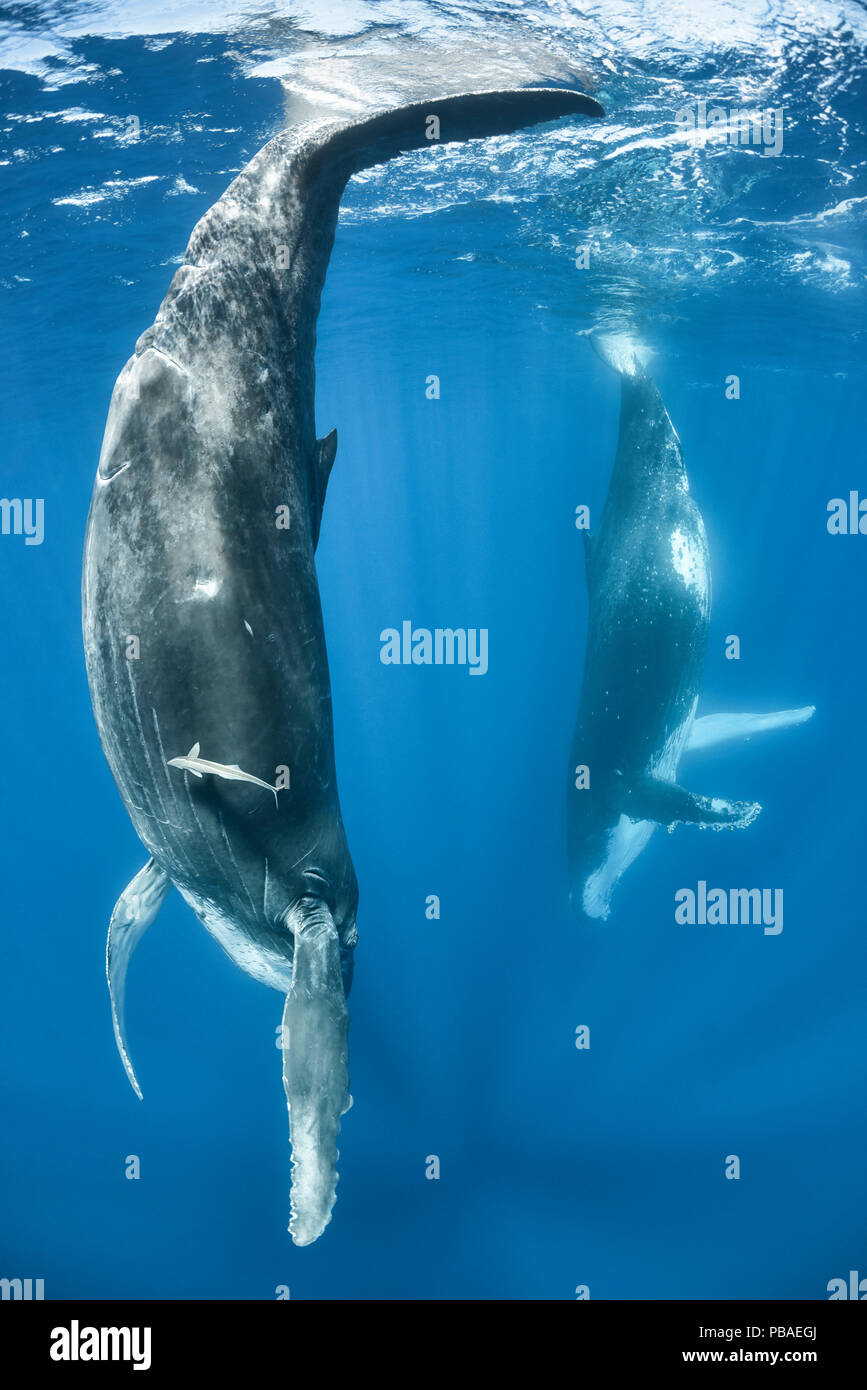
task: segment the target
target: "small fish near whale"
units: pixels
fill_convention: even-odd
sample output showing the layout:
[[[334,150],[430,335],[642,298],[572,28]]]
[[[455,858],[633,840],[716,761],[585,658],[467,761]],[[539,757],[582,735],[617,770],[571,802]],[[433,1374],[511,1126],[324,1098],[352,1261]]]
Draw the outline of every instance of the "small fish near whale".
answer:
[[[281,789],[241,770],[237,764],[228,765],[210,761],[200,757],[200,744],[195,742],[187,755],[166,760],[168,765],[190,773],[200,779],[207,775],[212,775],[231,781],[245,782],[265,789],[273,793],[277,804],[277,793]]]

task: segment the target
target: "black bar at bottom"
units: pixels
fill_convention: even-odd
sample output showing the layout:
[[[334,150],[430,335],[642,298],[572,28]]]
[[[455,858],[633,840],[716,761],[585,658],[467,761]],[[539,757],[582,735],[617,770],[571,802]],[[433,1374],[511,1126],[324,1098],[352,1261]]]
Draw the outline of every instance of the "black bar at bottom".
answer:
[[[108,1366],[114,1374],[216,1373],[223,1378],[270,1365],[292,1367],[294,1339],[309,1331],[316,1340],[305,1341],[305,1360],[321,1355],[324,1367],[334,1369],[336,1349],[343,1350],[350,1365],[353,1357],[353,1318],[344,1303],[335,1324],[332,1304],[325,1315],[309,1301],[284,1302],[10,1301],[0,1303],[0,1340],[4,1366],[17,1362],[25,1374],[32,1369],[61,1377],[84,1372],[92,1377]],[[867,1323],[861,1310],[841,1302],[736,1302],[576,1301],[568,1305],[478,1302],[467,1304],[473,1323],[461,1317],[461,1340],[472,1326],[472,1345],[493,1351],[488,1321],[507,1305],[509,1322],[494,1332],[509,1357],[527,1337],[540,1353],[539,1334],[568,1337],[574,1372],[591,1361],[614,1372],[633,1368],[651,1371],[711,1364],[784,1366],[807,1365],[826,1373],[859,1366]],[[369,1303],[358,1327],[361,1354],[378,1345],[385,1364],[406,1361],[406,1337],[415,1322],[411,1304],[401,1303],[399,1317],[377,1325],[377,1315]],[[431,1374],[440,1355],[453,1374],[455,1350],[449,1338],[449,1302],[421,1315],[424,1369]],[[545,1362],[554,1348],[545,1341]]]

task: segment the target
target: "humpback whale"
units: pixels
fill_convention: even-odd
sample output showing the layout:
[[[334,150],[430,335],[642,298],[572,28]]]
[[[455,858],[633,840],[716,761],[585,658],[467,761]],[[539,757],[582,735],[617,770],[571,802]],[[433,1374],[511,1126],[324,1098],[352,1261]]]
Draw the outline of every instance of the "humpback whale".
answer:
[[[299,1246],[316,1240],[330,1219],[336,1195],[339,1120],[349,1106],[347,995],[351,986],[358,890],[340,811],[335,773],[328,664],[314,557],[337,432],[317,438],[314,426],[314,356],[317,314],[343,190],[352,173],[427,145],[435,131],[442,143],[496,135],[567,116],[601,116],[601,106],[577,90],[532,88],[454,96],[382,113],[346,126],[317,120],[280,134],[260,151],[198,223],[152,326],[141,335],[113,390],[88,520],[83,567],[83,632],[90,693],[102,746],[131,821],[150,857],[114,906],[107,944],[107,971],[117,1046],[131,1085],[142,1096],[125,1037],[124,994],[130,957],[173,883],[208,931],[243,971],[286,994],[281,1037],[292,1156],[290,1234]]]
[[[588,632],[581,700],[571,748],[567,809],[568,857],[571,905],[579,916],[607,919],[614,885],[647,844],[656,825],[691,824],[716,830],[747,827],[762,810],[757,803],[697,795],[677,783],[681,755],[767,730],[803,723],[815,712],[812,706],[766,714],[717,714],[696,718],[710,616],[711,576],[704,522],[690,492],[680,442],[659,393],[646,368],[645,353],[629,336],[597,334],[591,339],[599,356],[621,376],[621,403],[618,444],[609,488],[597,532],[583,531],[589,605]]]

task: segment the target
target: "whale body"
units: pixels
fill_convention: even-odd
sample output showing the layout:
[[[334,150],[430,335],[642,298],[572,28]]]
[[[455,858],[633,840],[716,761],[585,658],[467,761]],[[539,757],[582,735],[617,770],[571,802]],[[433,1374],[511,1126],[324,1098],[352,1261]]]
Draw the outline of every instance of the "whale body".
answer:
[[[657,825],[691,824],[716,830],[747,827],[762,810],[758,803],[697,795],[676,782],[683,753],[808,720],[815,711],[811,706],[765,714],[719,714],[696,718],[710,616],[711,574],[704,523],[690,491],[679,439],[656,386],[647,371],[644,352],[629,336],[596,334],[592,340],[600,357],[621,376],[619,440],[610,485],[597,532],[583,531],[589,605],[588,633],[580,707],[571,749],[567,804],[568,853],[571,903],[579,917],[608,918],[614,885],[645,847]]]
[[[351,984],[358,890],[341,817],[335,773],[328,664],[314,558],[337,432],[317,438],[314,426],[314,356],[317,315],[343,188],[353,172],[429,144],[435,131],[441,143],[500,134],[568,115],[601,116],[594,100],[570,89],[470,93],[390,111],[347,126],[316,121],[279,135],[264,147],[198,223],[153,325],[141,335],[114,388],[87,526],[83,573],[83,633],[90,691],[102,746],[130,818],[150,858],[117,901],[109,929],[107,968],[117,1046],[132,1086],[141,1095],[125,1038],[125,976],[132,952],[173,884],[220,945],[246,973],[286,994],[281,1043],[293,1160],[290,1231],[297,1245],[315,1241],[329,1220],[335,1198],[338,1122],[349,1105],[347,995]],[[207,767],[192,756],[197,746],[209,750]]]

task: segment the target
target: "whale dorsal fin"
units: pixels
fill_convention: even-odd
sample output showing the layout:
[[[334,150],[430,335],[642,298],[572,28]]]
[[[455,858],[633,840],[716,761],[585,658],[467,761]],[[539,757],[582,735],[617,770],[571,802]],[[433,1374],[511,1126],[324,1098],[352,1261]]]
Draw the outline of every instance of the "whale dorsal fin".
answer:
[[[326,436],[316,441],[316,468],[320,489],[320,499],[323,504],[328,481],[336,454],[337,444],[337,431],[335,427]]]
[[[187,756],[189,758],[198,758],[200,751],[200,745],[197,741],[191,748]]]
[[[129,1054],[125,1029],[125,985],[128,966],[136,947],[147,929],[156,917],[171,884],[170,879],[152,857],[127,886],[115,905],[109,927],[106,949],[106,972],[111,1001],[113,1023],[117,1047],[129,1081],[138,1097],[143,1097]]]
[[[313,542],[315,547],[318,540],[327,487],[337,448],[337,431],[335,427],[323,438],[316,440],[314,455],[314,466],[315,484],[317,493],[316,505],[311,518],[313,530]]]

